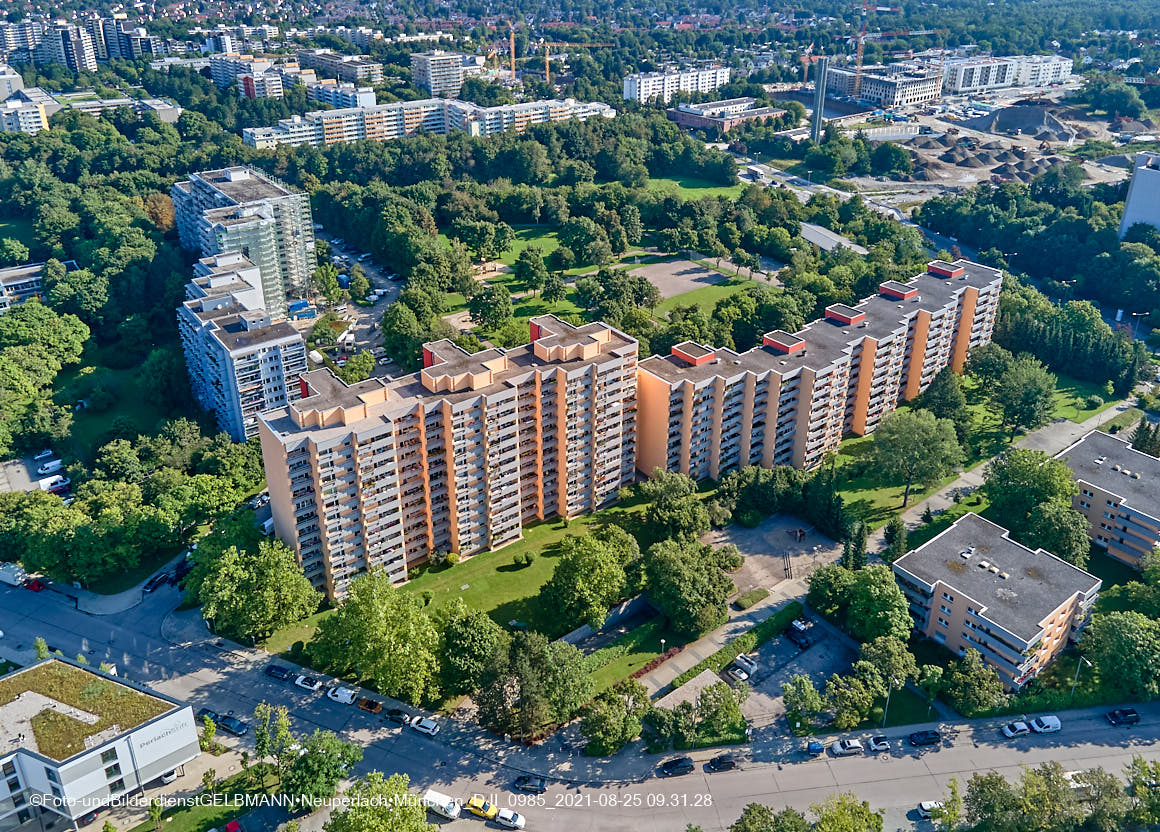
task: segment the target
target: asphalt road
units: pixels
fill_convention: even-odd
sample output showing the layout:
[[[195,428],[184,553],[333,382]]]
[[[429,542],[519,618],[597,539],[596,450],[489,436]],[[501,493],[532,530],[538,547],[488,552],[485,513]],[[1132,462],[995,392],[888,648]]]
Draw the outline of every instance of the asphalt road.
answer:
[[[145,597],[143,604],[115,617],[96,617],[75,611],[61,595],[0,586],[0,642],[9,650],[28,650],[37,634],[69,656],[83,650],[92,662],[116,661],[121,673],[193,704],[248,717],[259,700],[288,704],[298,730],[330,729],[366,746],[361,770],[405,771],[417,788],[433,787],[463,798],[475,792],[494,795],[497,804],[525,812],[531,830],[680,832],[691,822],[710,830],[726,829],[749,801],[805,808],[837,791],[852,791],[886,813],[886,830],[926,828],[913,811],[917,801],[939,798],[952,775],[964,780],[973,772],[995,769],[1014,777],[1022,766],[1057,759],[1069,770],[1099,765],[1116,772],[1137,752],[1156,759],[1160,741],[1160,707],[1141,707],[1142,723],[1130,729],[1111,729],[1097,712],[1065,713],[1063,733],[1004,741],[993,725],[978,726],[944,742],[942,748],[914,750],[897,742],[889,756],[806,759],[784,737],[757,743],[749,760],[737,771],[708,775],[701,765],[715,752],[697,751],[698,771],[685,777],[608,785],[553,783],[542,802],[514,794],[508,789],[517,772],[442,741],[388,726],[382,720],[264,676],[264,662],[205,643],[185,647],[172,645],[161,636],[161,621],[178,600],[177,591],[167,586]],[[542,753],[552,757],[553,771],[566,780],[576,759],[553,742]],[[479,821],[463,819],[442,829],[465,829]],[[887,734],[900,738],[907,729],[896,729]]]

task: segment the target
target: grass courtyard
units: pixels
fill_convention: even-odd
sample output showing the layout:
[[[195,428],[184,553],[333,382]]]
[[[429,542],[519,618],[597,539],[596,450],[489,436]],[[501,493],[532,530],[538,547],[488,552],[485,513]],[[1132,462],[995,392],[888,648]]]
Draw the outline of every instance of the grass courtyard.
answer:
[[[230,821],[240,818],[249,811],[242,796],[249,795],[276,794],[278,782],[275,774],[268,772],[262,772],[260,783],[258,774],[252,771],[248,773],[238,773],[222,781],[216,789],[217,798],[190,804],[180,804],[162,813],[163,829],[167,832],[213,832],[224,828]],[[152,822],[146,821],[133,828],[129,832],[154,832],[155,828]],[[231,796],[237,796],[237,801],[231,800]]]
[[[741,183],[724,187],[696,177],[650,177],[647,186],[648,190],[674,193],[686,199],[697,199],[722,196],[735,200],[742,192],[747,185]]]
[[[707,311],[711,311],[718,301],[760,285],[769,285],[764,281],[751,279],[734,275],[728,272],[732,276],[724,282],[707,286],[664,299],[654,310],[654,316],[663,321],[675,307],[698,305]]]

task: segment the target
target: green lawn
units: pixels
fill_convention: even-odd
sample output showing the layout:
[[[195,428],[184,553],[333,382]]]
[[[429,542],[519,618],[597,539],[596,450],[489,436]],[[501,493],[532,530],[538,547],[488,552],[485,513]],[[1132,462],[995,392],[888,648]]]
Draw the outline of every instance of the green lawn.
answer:
[[[203,803],[192,803],[188,805],[180,805],[163,813],[163,829],[167,832],[204,832],[223,829],[227,823],[240,817],[250,811],[241,800],[236,806],[225,795],[247,795],[272,794],[276,792],[276,779],[272,774],[267,776],[262,784],[256,783],[256,775],[240,773],[226,779],[218,786],[217,794],[223,796],[214,800],[207,795]],[[133,828],[130,832],[154,832],[153,824],[147,821]]]
[[[1120,400],[1114,397],[1109,397],[1105,390],[1105,384],[1079,380],[1060,374],[1056,374],[1058,379],[1053,414],[1053,418],[1065,418],[1076,423],[1081,423],[1095,415],[1111,407]],[[1098,396],[1103,400],[1098,407],[1089,408],[1084,405],[1084,399],[1093,395]]]
[[[723,186],[695,177],[650,177],[647,186],[648,190],[673,192],[687,199],[696,199],[723,196],[734,200],[740,195],[746,186],[742,184]]]
[[[927,722],[936,718],[928,706],[927,702],[918,694],[908,688],[904,688],[891,694],[885,727],[892,727]],[[881,700],[872,708],[869,717],[861,728],[868,729],[882,728],[883,723],[883,712],[886,700]]]
[[[932,522],[924,524],[918,528],[909,532],[907,536],[908,547],[912,549],[924,544],[950,526],[953,522],[967,513],[983,514],[989,508],[989,503],[980,491],[952,506],[936,516]]]
[[[624,644],[628,646],[629,652],[592,673],[592,679],[598,692],[610,687],[627,678],[661,654],[661,638],[665,640],[665,649],[683,645],[686,640],[668,629],[662,616],[657,616],[618,638],[608,646]]]
[[[1144,416],[1144,411],[1139,408],[1131,407],[1117,415],[1103,425],[1101,429],[1112,433],[1132,427]]]
[[[1141,580],[1141,572],[1104,553],[1098,548],[1093,546],[1092,552],[1085,570],[1101,579],[1104,589],[1114,586]]]
[[[508,265],[513,265],[522,251],[526,248],[534,245],[540,247],[545,258],[560,246],[556,232],[547,230],[547,226],[515,226],[516,241],[512,248],[500,256],[499,261]]]
[[[759,285],[770,285],[763,281],[733,275],[726,281],[690,291],[662,300],[654,310],[654,315],[662,319],[677,306],[685,306],[698,305],[710,312],[718,301]]]
[[[554,573],[561,540],[568,535],[582,536],[610,522],[631,526],[646,505],[638,498],[633,498],[592,514],[574,518],[570,522],[554,519],[525,527],[522,539],[500,549],[475,555],[453,566],[421,570],[403,587],[403,591],[420,594],[429,589],[433,594],[432,609],[443,606],[456,598],[462,598],[468,606],[486,611],[493,620],[505,627],[512,621],[524,622],[531,628],[555,639],[573,628],[552,609],[545,609],[539,604],[538,592]],[[272,653],[287,652],[298,640],[307,644],[317,631],[318,621],[334,612],[326,611],[276,633],[264,643],[265,649]],[[538,555],[531,565],[517,567],[513,561],[514,555],[530,551]]]
[[[57,391],[54,398],[57,404],[72,406],[79,398],[87,396],[95,386],[100,386],[112,393],[113,405],[106,410],[98,412],[90,408],[74,412],[70,439],[58,446],[57,451],[88,460],[108,433],[113,422],[118,419],[128,420],[139,432],[148,433],[153,431],[158,422],[172,415],[157,405],[156,400],[142,393],[134,382],[138,376],[136,368],[117,370],[97,366],[93,372],[82,376],[76,369],[59,374],[55,386]]]
[[[33,231],[34,227],[32,220],[22,217],[9,219],[0,218],[0,239],[7,238],[18,240],[31,249],[35,246]]]

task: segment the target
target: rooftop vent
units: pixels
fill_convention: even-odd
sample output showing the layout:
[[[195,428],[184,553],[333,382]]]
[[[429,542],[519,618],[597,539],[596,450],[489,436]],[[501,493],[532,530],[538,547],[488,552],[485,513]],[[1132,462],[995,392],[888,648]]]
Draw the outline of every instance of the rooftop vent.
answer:
[[[1009,579],[1010,575],[1008,572],[1001,572],[1000,575],[1001,579],[1005,580]]]
[[[1118,463],[1113,465],[1113,470],[1117,471],[1121,471],[1122,470],[1122,466]]]
[[[987,560],[983,560],[978,563],[979,567],[984,569],[989,568],[990,564]]]
[[[972,555],[973,554],[969,551],[963,550],[965,551],[960,552],[960,557],[964,558],[965,559],[969,559]]]
[[[989,571],[994,574],[999,574],[1001,570],[997,566],[992,564],[989,568]]]
[[[1131,474],[1131,478],[1136,479],[1140,479],[1141,477],[1140,473],[1138,472],[1134,472]]]
[[[1125,475],[1130,476],[1132,475],[1132,473],[1129,469],[1123,468],[1122,470],[1121,468],[1121,473]]]
[[[1107,460],[1106,456],[1101,455],[1094,460],[1094,464],[1098,465],[1102,465]]]

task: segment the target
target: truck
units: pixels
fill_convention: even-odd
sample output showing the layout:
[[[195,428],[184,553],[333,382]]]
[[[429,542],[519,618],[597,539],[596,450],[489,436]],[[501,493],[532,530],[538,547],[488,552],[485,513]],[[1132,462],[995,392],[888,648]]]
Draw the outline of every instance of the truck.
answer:
[[[262,533],[266,536],[272,536],[274,532],[274,520],[272,516],[262,523]]]

